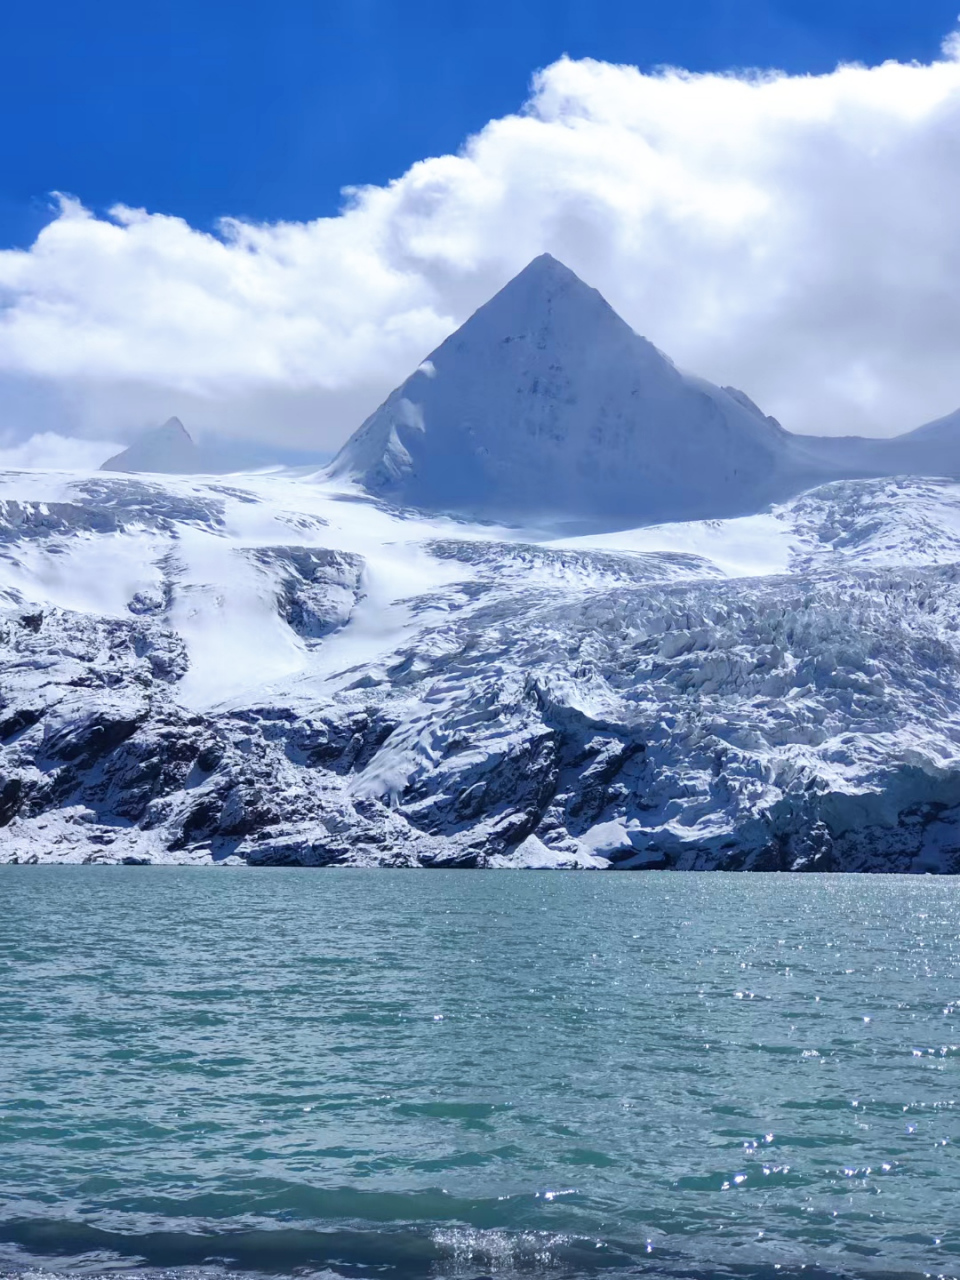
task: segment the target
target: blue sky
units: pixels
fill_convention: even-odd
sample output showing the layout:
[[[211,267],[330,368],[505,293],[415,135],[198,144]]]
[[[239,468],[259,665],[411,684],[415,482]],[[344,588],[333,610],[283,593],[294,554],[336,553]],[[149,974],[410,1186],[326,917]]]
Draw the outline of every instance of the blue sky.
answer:
[[[0,453],[53,438],[112,445],[176,414],[193,431],[311,450],[333,449],[472,311],[537,254],[548,250],[603,293],[625,319],[686,369],[743,390],[789,429],[816,434],[894,434],[958,409],[960,390],[960,34],[954,0],[662,0],[657,4],[588,0],[410,1],[266,0],[46,0],[42,7],[19,0],[0,8]]]
[[[335,212],[345,185],[386,182],[423,157],[455,151],[466,135],[523,103],[531,73],[565,53],[651,67],[668,62],[699,71],[762,65],[799,73],[829,71],[839,60],[931,59],[955,23],[958,0],[679,0],[651,3],[604,0],[326,0],[163,0],[142,5],[116,0],[47,0],[45,4],[9,3],[0,16],[0,245],[27,245],[50,215],[46,193],[56,188],[76,195],[97,212],[117,201],[182,216],[203,228],[225,213],[258,220],[305,219]]]

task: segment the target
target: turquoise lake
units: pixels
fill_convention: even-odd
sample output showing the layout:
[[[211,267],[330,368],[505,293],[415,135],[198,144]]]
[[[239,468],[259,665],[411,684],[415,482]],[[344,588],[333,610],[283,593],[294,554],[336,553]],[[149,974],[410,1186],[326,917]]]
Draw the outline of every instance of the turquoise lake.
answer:
[[[415,1279],[446,1276],[830,1277],[960,1275],[960,880],[930,877],[50,867],[0,867],[0,1273],[215,1275],[224,1272]]]

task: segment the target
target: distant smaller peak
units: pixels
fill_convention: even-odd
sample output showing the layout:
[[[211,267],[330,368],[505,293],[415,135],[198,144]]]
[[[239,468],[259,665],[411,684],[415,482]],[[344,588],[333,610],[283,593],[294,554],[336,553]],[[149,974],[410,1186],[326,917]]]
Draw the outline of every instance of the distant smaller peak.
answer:
[[[101,470],[114,471],[140,471],[170,473],[192,473],[197,471],[202,453],[178,418],[172,417],[163,424],[143,432],[122,452],[110,458],[101,466]]]

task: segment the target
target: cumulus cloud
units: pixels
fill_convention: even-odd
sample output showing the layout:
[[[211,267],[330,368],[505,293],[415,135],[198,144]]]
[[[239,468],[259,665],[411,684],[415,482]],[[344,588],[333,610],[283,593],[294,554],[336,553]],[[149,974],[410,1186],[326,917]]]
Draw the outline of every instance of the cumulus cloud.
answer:
[[[65,436],[52,432],[39,432],[16,444],[0,444],[0,470],[96,470],[122,446],[106,442]]]
[[[889,434],[960,406],[960,42],[953,37],[932,65],[842,66],[830,75],[643,73],[632,67],[563,59],[538,74],[522,111],[491,122],[457,154],[424,160],[388,186],[355,190],[340,215],[303,224],[253,225],[226,219],[214,236],[171,216],[120,207],[101,219],[67,196],[31,249],[0,251],[0,427],[84,432],[105,436],[177,412],[190,426],[323,448],[335,445],[470,312],[537,253],[548,249],[603,292],[628,321],[687,369],[741,387],[794,431]]]

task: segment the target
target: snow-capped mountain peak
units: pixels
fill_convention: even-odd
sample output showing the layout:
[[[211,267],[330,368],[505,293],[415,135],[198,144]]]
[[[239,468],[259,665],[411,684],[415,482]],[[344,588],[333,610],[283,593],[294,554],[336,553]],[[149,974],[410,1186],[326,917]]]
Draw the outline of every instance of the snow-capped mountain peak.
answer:
[[[151,472],[177,474],[190,474],[200,470],[199,459],[200,451],[178,417],[171,417],[162,425],[141,435],[134,443],[120,453],[108,459],[101,467],[102,471]]]
[[[331,475],[352,477],[371,493],[423,509],[512,518],[610,519],[637,522],[742,514],[811,484],[826,474],[745,396],[681,373],[664,353],[631,329],[598,292],[546,253],[532,261],[427,359],[352,436],[333,463]]]

